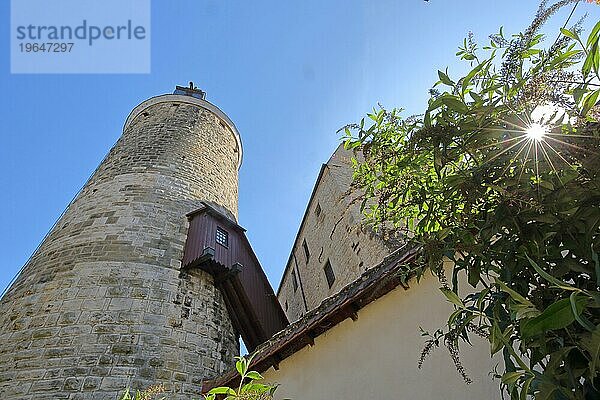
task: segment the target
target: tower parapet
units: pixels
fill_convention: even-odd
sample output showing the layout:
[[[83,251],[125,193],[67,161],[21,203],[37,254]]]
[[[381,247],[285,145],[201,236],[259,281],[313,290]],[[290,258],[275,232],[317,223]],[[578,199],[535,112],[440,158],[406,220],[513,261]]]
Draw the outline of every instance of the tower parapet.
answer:
[[[222,294],[215,286],[211,275],[200,269],[179,273],[188,226],[186,215],[206,202],[220,206],[233,220],[237,218],[238,196],[238,171],[242,158],[241,141],[236,127],[225,114],[203,98],[194,96],[192,87],[189,93],[176,93],[154,97],[138,105],[128,117],[121,137],[33,255],[0,302],[0,394],[3,399],[114,399],[125,387],[142,388],[160,382],[180,399],[199,394],[202,379],[215,376],[229,367],[238,350],[238,335],[232,325]]]

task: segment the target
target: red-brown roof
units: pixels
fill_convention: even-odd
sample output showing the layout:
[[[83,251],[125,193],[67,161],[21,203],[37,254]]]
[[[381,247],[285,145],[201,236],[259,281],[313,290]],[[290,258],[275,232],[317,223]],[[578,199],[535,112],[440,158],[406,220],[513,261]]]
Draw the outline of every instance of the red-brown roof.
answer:
[[[316,308],[308,312],[305,316],[279,332],[257,348],[253,355],[250,368],[262,373],[272,366],[277,369],[280,361],[286,358],[308,345],[313,345],[315,338],[347,318],[356,319],[358,310],[375,300],[381,297],[400,285],[408,290],[407,282],[411,275],[406,273],[406,265],[412,263],[419,249],[403,247],[397,250],[384,259],[381,263],[365,272],[356,280],[345,287],[338,293],[326,299]],[[239,376],[234,369],[215,379],[203,383],[203,393],[217,386],[236,386],[239,382]]]

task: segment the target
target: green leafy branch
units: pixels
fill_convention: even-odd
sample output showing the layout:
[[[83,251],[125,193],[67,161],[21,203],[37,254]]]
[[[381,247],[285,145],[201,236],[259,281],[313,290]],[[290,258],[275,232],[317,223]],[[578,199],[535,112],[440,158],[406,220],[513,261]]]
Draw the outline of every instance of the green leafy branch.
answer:
[[[471,65],[467,75],[454,79],[448,71],[440,71],[425,113],[403,119],[401,109],[375,109],[357,124],[346,126],[346,148],[362,153],[365,162],[354,161],[354,184],[364,192],[363,209],[369,222],[381,230],[391,226],[422,249],[411,269],[418,279],[428,270],[441,279],[443,295],[456,307],[444,329],[428,336],[420,364],[433,348],[445,343],[460,374],[466,377],[456,349],[459,342],[469,343],[473,333],[489,341],[492,354],[501,354],[505,370],[497,377],[512,398],[582,399],[600,396],[598,381],[600,308],[600,267],[597,251],[600,246],[600,132],[598,99],[600,95],[598,71],[600,22],[596,23],[586,40],[581,38],[579,25],[563,29],[557,40],[545,50],[539,28],[556,10],[570,2],[560,1],[548,7],[544,1],[531,25],[524,32],[505,39],[504,32],[492,36],[490,44],[480,49],[469,34],[456,55]],[[538,122],[533,120],[532,111],[549,106],[555,111]],[[467,295],[460,295],[461,274],[471,287]],[[444,263],[452,260],[451,281],[446,283]],[[537,123],[537,137],[529,136],[528,130]]]

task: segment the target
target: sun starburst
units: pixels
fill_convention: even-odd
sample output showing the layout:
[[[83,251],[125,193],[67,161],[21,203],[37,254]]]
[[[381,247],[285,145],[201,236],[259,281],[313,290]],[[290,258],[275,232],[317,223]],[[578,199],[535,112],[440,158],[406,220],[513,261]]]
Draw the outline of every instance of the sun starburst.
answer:
[[[583,139],[591,140],[598,139],[598,136],[583,135],[561,130],[561,126],[570,122],[564,114],[557,119],[557,111],[553,108],[551,117],[546,113],[539,112],[525,115],[515,113],[512,117],[513,121],[501,120],[503,127],[488,128],[502,134],[502,139],[479,147],[479,150],[488,149],[485,163],[491,162],[500,157],[508,157],[504,173],[513,170],[518,175],[518,181],[531,174],[531,180],[537,184],[539,192],[542,175],[548,172],[555,175],[562,185],[561,171],[574,168],[576,154],[595,152],[584,142],[580,142],[581,147],[573,143],[574,138],[578,141]]]
[[[538,142],[543,141],[546,136],[549,132],[548,126],[537,123],[531,123],[525,130],[525,134],[528,139]]]

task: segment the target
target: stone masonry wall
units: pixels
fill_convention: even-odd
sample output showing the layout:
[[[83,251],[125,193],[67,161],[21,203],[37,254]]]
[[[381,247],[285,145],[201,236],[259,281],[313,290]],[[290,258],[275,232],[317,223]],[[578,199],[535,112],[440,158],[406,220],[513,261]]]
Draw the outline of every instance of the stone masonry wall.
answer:
[[[299,230],[297,242],[294,247],[278,292],[278,297],[290,321],[298,320],[307,310],[315,308],[325,299],[356,279],[367,269],[378,263],[394,249],[371,230],[361,225],[362,219],[359,202],[351,202],[357,195],[349,191],[352,180],[351,155],[340,146],[325,166],[321,179],[316,184],[316,190],[312,200],[308,205],[306,218]],[[328,260],[336,277],[333,286],[329,287],[324,270]],[[304,242],[308,250],[310,257],[306,257]],[[298,288],[294,289],[294,273]]]
[[[209,275],[201,271],[179,274],[188,224],[185,214],[199,207],[202,200],[213,201],[237,215],[238,182],[237,167],[239,149],[233,134],[214,114],[196,105],[175,101],[152,105],[131,122],[118,142],[27,264],[15,283],[0,302],[0,397],[4,400],[27,399],[114,399],[126,386],[142,389],[156,383],[163,383],[175,399],[187,399],[199,393],[202,380],[216,375],[230,367],[234,356],[238,354],[238,336],[232,327],[222,296]]]

